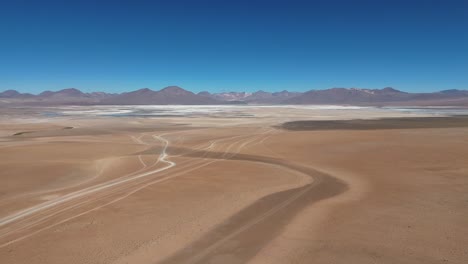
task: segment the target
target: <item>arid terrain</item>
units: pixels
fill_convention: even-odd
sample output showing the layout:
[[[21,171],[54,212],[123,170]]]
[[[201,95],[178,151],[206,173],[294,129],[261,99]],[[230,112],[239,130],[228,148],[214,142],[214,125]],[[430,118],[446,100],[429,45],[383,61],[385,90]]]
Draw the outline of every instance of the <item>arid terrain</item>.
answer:
[[[126,106],[70,107],[24,107],[0,109],[0,263],[136,263],[268,264],[305,263],[342,264],[399,263],[468,263],[468,118],[457,114],[468,113],[465,109],[394,109],[363,107],[311,106],[147,106]]]

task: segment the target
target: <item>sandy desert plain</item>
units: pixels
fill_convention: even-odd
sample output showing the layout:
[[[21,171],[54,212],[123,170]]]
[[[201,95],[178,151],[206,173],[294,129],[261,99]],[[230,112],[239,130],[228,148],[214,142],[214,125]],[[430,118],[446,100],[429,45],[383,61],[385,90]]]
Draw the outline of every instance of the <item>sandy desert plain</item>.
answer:
[[[0,263],[196,263],[219,264],[252,263],[266,264],[307,263],[359,263],[468,263],[468,120],[463,109],[401,109],[357,107],[317,106],[83,106],[79,107],[0,108]]]

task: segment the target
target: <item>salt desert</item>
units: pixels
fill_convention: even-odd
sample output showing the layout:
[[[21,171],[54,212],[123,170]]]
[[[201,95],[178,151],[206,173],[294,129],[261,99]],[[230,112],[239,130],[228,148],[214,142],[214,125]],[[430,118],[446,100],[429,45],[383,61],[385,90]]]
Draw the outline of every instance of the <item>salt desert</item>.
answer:
[[[451,108],[390,108],[326,106],[65,106],[1,108],[0,124],[0,263],[279,263],[466,263],[468,259],[468,126],[467,110]]]

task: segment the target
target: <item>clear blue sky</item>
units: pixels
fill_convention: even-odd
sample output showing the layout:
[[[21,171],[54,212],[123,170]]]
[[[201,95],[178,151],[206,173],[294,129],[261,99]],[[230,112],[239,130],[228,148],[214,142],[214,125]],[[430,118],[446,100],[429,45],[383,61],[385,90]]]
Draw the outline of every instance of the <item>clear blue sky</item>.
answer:
[[[389,86],[408,91],[430,91],[446,89],[468,89],[468,1],[399,0],[345,1],[253,1],[202,1],[85,1],[27,1],[2,1],[0,8],[0,90],[12,89],[36,93],[41,91],[75,87],[85,91],[121,92],[146,87],[157,89],[170,85],[177,85],[193,91],[262,90],[276,91],[286,89],[299,91],[335,87],[381,88]]]

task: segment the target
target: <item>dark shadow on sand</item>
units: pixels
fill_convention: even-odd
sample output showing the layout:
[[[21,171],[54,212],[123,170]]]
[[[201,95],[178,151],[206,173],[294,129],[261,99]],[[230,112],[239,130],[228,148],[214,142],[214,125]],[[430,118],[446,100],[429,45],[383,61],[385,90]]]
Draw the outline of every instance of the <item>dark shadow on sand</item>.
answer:
[[[314,181],[308,185],[268,195],[260,199],[231,217],[226,221],[215,227],[200,239],[160,263],[167,264],[178,263],[210,263],[215,259],[223,263],[222,259],[229,260],[229,263],[245,263],[254,256],[270,241],[279,235],[288,222],[299,212],[304,208],[320,200],[332,197],[348,190],[348,185],[341,180],[311,168],[299,165],[289,161],[254,155],[213,152],[170,147],[169,154],[197,158],[245,161],[262,163],[285,168],[311,176]]]
[[[278,127],[286,130],[297,131],[322,130],[369,130],[392,129],[406,129],[429,128],[445,128],[468,127],[468,116],[462,115],[461,116],[441,117],[418,117],[396,118],[370,119],[338,120],[310,120],[286,122]]]

